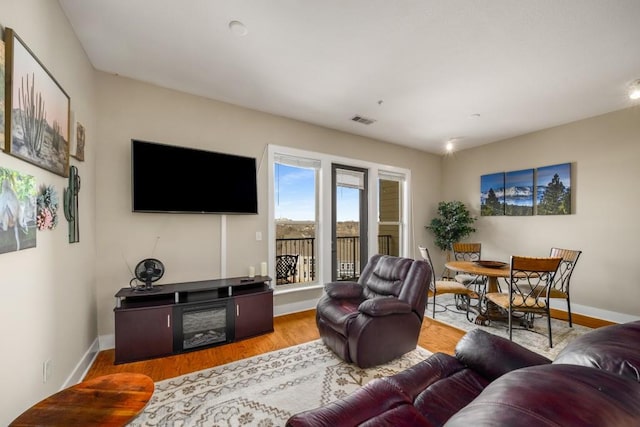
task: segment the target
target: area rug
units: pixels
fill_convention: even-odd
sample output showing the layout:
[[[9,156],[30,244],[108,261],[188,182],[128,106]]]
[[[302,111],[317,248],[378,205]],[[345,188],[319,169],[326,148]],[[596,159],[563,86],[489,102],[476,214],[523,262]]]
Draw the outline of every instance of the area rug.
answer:
[[[414,365],[427,357],[432,353],[420,347],[384,365],[367,369],[361,369],[340,359],[319,340],[268,353],[220,366],[157,382],[153,396],[145,410],[129,426],[206,426],[210,427],[223,426],[283,426],[288,418],[295,413],[325,405],[349,394],[373,379],[392,375]]]
[[[513,341],[529,349],[545,356],[553,360],[556,356],[570,341],[593,329],[579,325],[574,322],[570,328],[568,322],[551,318],[553,348],[549,348],[547,318],[535,318],[532,331],[521,328],[518,321],[513,321]],[[459,313],[455,307],[453,294],[445,294],[437,297],[437,303],[435,320],[448,324],[464,331],[469,331],[477,327],[493,334],[508,338],[508,321],[491,321],[489,326],[478,325],[468,321],[465,313]],[[433,307],[430,300],[424,315],[432,319]],[[447,311],[441,312],[442,306],[447,306]]]

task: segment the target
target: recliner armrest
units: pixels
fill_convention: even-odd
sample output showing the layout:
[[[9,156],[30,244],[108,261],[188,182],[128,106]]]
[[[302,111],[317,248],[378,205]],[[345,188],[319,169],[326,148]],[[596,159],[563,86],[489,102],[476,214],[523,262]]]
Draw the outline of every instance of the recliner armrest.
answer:
[[[455,355],[461,362],[487,379],[492,381],[510,371],[529,366],[551,364],[551,360],[520,345],[505,338],[492,334],[480,329],[474,329],[463,336],[456,346]]]
[[[359,305],[358,310],[362,313],[375,317],[384,316],[394,314],[403,314],[411,312],[411,305],[396,298],[390,297],[379,297],[373,298],[364,301]]]
[[[343,282],[330,282],[325,285],[325,291],[329,297],[334,298],[358,298],[362,297],[363,291],[363,287],[356,282],[345,281]]]

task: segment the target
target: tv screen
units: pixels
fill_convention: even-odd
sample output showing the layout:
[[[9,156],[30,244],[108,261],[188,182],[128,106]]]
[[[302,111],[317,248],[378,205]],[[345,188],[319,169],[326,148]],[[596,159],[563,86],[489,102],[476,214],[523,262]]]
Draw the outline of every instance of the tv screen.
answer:
[[[248,157],[150,142],[132,139],[131,149],[132,167],[132,212],[193,213],[242,214],[257,214],[256,158]]]

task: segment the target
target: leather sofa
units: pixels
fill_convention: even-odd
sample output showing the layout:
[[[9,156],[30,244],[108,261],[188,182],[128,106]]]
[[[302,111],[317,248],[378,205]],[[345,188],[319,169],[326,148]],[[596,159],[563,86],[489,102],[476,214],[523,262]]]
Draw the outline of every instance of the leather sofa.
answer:
[[[288,427],[311,426],[454,426],[640,426],[640,321],[598,328],[578,338],[564,348],[553,362],[513,342],[478,329],[469,332],[459,342],[455,350],[455,357],[438,352],[414,366],[393,376],[374,380],[345,398],[322,407],[294,415],[287,422]]]
[[[344,360],[363,368],[382,364],[416,348],[424,315],[432,271],[426,261],[393,256],[376,254],[370,258],[357,282],[348,281],[330,282],[325,285],[325,293],[317,303],[316,314],[316,322],[320,336],[325,344]]]

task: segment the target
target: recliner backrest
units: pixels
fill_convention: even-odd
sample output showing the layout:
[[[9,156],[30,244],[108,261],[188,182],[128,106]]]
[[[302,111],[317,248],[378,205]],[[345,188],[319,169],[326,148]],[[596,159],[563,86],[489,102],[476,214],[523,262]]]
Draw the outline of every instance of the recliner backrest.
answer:
[[[384,296],[395,297],[410,304],[414,312],[421,317],[424,313],[432,271],[427,262],[423,260],[416,260],[386,255],[376,254],[370,258],[358,281],[364,288],[363,293],[366,299]]]

